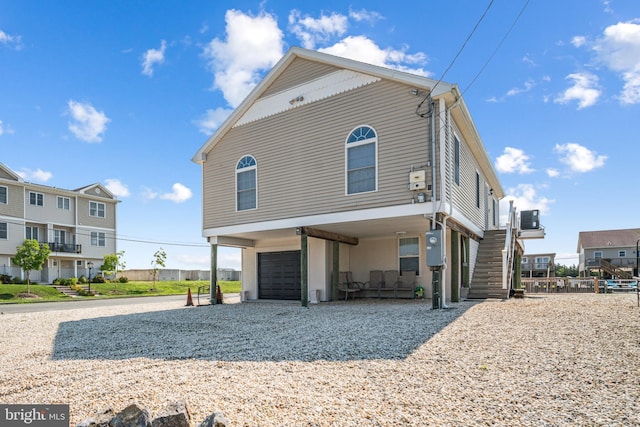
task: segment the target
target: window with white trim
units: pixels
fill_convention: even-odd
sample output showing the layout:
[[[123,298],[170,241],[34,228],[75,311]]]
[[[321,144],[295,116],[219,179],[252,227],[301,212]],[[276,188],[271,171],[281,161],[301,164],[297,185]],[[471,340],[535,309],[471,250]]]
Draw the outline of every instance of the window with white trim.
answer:
[[[106,206],[104,203],[98,202],[90,201],[89,205],[90,207],[89,212],[90,216],[95,217],[105,218]]]
[[[346,141],[346,194],[353,194],[376,191],[377,189],[377,150],[378,140],[377,135],[374,129],[368,126],[360,126],[352,131],[349,135]]]
[[[27,226],[25,228],[25,238],[34,240],[39,241],[39,227]]]
[[[60,209],[66,210],[70,210],[70,198],[67,197],[57,196],[57,208]]]
[[[106,246],[106,236],[104,232],[91,232],[91,246],[104,247]]]
[[[0,186],[0,204],[7,204],[8,202],[8,187],[4,186]]]
[[[8,224],[5,222],[0,222],[0,239],[4,239],[4,240],[8,239]]]
[[[257,162],[253,156],[248,155],[239,160],[236,166],[236,201],[237,211],[249,210],[257,208]]]
[[[625,258],[626,256],[626,250],[619,250],[618,255],[619,258]]]
[[[480,208],[480,199],[481,201],[480,194],[480,176],[478,172],[476,170],[476,204],[477,208]]]
[[[66,244],[66,234],[67,234],[65,230],[55,229],[54,230],[54,242],[60,244]]]
[[[603,254],[603,252],[601,251],[594,251],[594,258],[597,259],[601,259]]]
[[[30,205],[39,206],[43,206],[44,195],[41,193],[34,192],[30,192],[29,195],[29,201]]]
[[[411,237],[407,238],[398,238],[399,252],[399,267],[400,272],[405,271],[415,271],[418,276],[420,264],[419,259],[419,251],[420,249],[418,237]]]

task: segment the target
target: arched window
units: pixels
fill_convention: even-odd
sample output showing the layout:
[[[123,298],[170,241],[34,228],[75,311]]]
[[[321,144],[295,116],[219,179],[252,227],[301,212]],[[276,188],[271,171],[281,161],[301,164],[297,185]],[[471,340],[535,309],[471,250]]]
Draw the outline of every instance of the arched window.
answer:
[[[354,194],[375,191],[377,190],[377,135],[374,129],[368,126],[361,126],[354,129],[349,135],[346,141],[346,180],[347,194]]]
[[[237,211],[256,209],[257,205],[257,162],[253,156],[245,156],[237,162],[236,171],[236,187]]]

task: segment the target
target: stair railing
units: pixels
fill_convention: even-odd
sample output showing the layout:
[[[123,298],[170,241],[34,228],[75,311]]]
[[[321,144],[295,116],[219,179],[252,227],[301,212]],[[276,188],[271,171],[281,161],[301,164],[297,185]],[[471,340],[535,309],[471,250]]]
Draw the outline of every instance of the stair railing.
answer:
[[[512,268],[514,256],[514,248],[517,232],[517,224],[516,211],[513,205],[513,200],[510,201],[509,212],[506,227],[506,234],[504,247],[502,251],[502,289],[508,291],[510,288],[509,284],[510,284],[513,268]]]

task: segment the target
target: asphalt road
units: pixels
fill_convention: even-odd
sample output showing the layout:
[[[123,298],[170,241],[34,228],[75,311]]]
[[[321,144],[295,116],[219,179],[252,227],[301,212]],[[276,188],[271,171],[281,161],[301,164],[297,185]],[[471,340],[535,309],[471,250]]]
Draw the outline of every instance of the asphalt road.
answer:
[[[81,308],[104,307],[121,305],[142,304],[149,304],[151,303],[183,301],[186,306],[187,299],[187,295],[172,295],[170,296],[132,297],[120,298],[98,299],[77,299],[60,302],[51,302],[13,303],[4,303],[0,304],[0,312],[5,314],[65,310]],[[200,304],[208,304],[208,296],[200,299]],[[194,304],[198,304],[197,297],[192,297]]]

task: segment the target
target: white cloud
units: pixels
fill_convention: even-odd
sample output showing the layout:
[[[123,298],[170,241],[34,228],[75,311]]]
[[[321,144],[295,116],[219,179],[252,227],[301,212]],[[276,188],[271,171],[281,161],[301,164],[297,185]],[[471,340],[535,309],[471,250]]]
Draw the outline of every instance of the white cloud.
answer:
[[[156,199],[158,197],[158,193],[153,190],[152,189],[147,187],[143,187],[141,194],[142,197],[144,201],[148,201]]]
[[[595,105],[601,93],[601,92],[598,86],[598,78],[596,75],[586,72],[580,73],[572,73],[565,78],[573,81],[573,85],[562,93],[562,94],[555,98],[556,103],[566,104],[574,100],[578,100],[578,109],[586,108]]]
[[[587,40],[584,36],[574,36],[571,41],[571,44],[575,47],[577,48],[582,46],[586,44]]]
[[[358,11],[350,10],[349,13],[349,17],[358,22],[363,22],[361,21],[368,22],[372,24],[380,20],[385,18],[379,13],[374,11],[370,11],[362,9]]]
[[[619,97],[621,103],[626,104],[635,104],[640,103],[640,19],[627,22],[623,22],[607,27],[602,38],[596,41],[593,48],[596,52],[600,60],[610,69],[620,74],[625,83]]]
[[[568,166],[572,172],[584,173],[603,166],[607,158],[605,155],[599,155],[585,147],[575,143],[566,143],[568,144],[556,145],[554,151],[561,155],[560,161]]]
[[[500,223],[505,225],[509,210],[509,202],[513,201],[514,206],[519,213],[525,210],[539,210],[541,215],[547,214],[550,210],[550,205],[556,201],[538,195],[535,187],[531,184],[519,184],[517,187],[507,189],[507,196],[500,201],[500,213],[501,211]]]
[[[161,199],[168,200],[178,203],[184,202],[192,197],[192,191],[187,187],[179,183],[175,183],[172,187],[172,193],[166,193],[160,196]]]
[[[348,25],[348,18],[341,14],[333,13],[329,16],[323,14],[317,19],[307,16],[302,16],[300,11],[294,9],[290,12],[288,20],[291,32],[296,35],[301,42],[303,47],[309,49],[314,49],[319,42],[327,42],[331,37],[340,36],[346,32]]]
[[[533,170],[530,166],[529,157],[523,150],[511,147],[505,147],[504,153],[496,159],[495,164],[497,171],[504,173],[515,173],[524,174],[533,172]]]
[[[69,112],[74,121],[69,123],[69,130],[79,139],[83,141],[92,143],[102,141],[102,135],[106,130],[106,126],[111,120],[102,112],[97,111],[91,104],[87,103],[78,102],[71,100],[68,102]]]
[[[557,169],[553,168],[548,168],[546,171],[547,175],[552,178],[556,177],[560,175],[560,173]]]
[[[321,52],[343,57],[375,65],[394,69],[428,77],[430,73],[421,68],[413,68],[403,64],[422,65],[427,63],[427,58],[425,54],[420,52],[413,54],[406,53],[406,48],[399,50],[389,48],[383,49],[376,45],[372,40],[362,36],[349,36],[330,47],[318,49]]]
[[[275,16],[262,12],[255,17],[236,10],[228,10],[225,15],[226,25],[226,41],[215,39],[208,43],[204,50],[204,56],[214,74],[213,88],[221,90],[224,97],[231,107],[237,107],[262,78],[261,72],[269,69],[283,56],[283,33],[278,27],[277,20]]]
[[[514,96],[519,94],[522,93],[530,91],[535,85],[535,83],[531,78],[524,83],[523,87],[519,88],[513,88],[507,92],[506,96]]]
[[[0,121],[0,136],[4,135],[5,134],[13,134],[14,132],[13,128],[9,125],[5,125],[1,119]]]
[[[165,57],[166,45],[166,41],[162,39],[160,49],[149,49],[143,54],[142,63],[143,69],[141,73],[151,77],[153,74],[153,68],[155,64],[163,64]]]
[[[18,50],[22,49],[22,43],[21,36],[17,36],[8,34],[0,29],[0,46],[6,46],[13,49]]]
[[[39,182],[46,182],[50,180],[54,175],[50,172],[44,171],[40,169],[36,169],[35,171],[25,168],[22,168],[22,171],[16,172],[20,177],[26,181]]]
[[[194,121],[198,128],[200,132],[207,135],[211,135],[224,121],[232,112],[233,110],[218,107],[214,110],[208,109],[204,115],[200,118]]]
[[[130,193],[127,187],[120,180],[116,179],[106,179],[105,181],[106,185],[105,185],[108,190],[117,197],[129,197]]]

